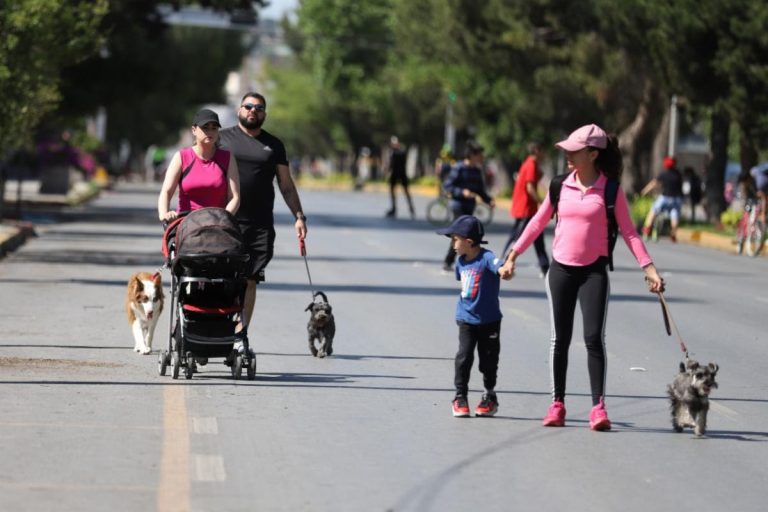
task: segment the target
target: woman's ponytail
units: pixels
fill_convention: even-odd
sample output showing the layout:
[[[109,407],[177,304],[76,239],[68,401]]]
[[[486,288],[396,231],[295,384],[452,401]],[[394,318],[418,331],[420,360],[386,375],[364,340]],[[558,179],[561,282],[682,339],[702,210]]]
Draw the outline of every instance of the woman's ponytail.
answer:
[[[603,149],[598,149],[599,153],[595,161],[595,167],[608,177],[620,181],[621,174],[623,169],[623,158],[618,143],[618,139],[616,135],[612,134],[607,136],[607,146]]]

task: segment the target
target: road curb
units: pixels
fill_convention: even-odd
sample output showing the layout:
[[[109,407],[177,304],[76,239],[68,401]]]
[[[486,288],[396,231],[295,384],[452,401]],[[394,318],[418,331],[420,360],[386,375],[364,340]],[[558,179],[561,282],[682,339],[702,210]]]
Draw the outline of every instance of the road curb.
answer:
[[[68,195],[38,195],[32,199],[22,198],[21,204],[27,206],[31,205],[49,207],[68,207],[77,206],[98,197],[103,187],[93,183],[82,182],[82,184],[74,187]],[[4,220],[0,219],[0,259],[20,247],[31,237],[37,236],[33,224],[25,221]]]
[[[33,225],[29,222],[5,221],[0,226],[0,258],[4,257],[8,254],[24,244],[27,239],[36,235]]]
[[[682,228],[678,228],[677,237],[679,242],[719,250],[725,252],[729,252],[736,255],[736,248],[732,237],[726,235],[722,235],[698,229]],[[768,257],[768,252],[765,246],[758,256],[765,258]]]

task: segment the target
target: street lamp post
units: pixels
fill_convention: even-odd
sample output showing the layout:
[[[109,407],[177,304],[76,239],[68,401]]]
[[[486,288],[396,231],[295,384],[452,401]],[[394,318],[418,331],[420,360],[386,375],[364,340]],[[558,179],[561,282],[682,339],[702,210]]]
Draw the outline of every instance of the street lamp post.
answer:
[[[446,114],[444,138],[444,142],[451,148],[451,152],[454,153],[455,143],[455,128],[453,124],[453,106],[457,97],[455,92],[452,91],[448,93],[448,101],[446,107]]]

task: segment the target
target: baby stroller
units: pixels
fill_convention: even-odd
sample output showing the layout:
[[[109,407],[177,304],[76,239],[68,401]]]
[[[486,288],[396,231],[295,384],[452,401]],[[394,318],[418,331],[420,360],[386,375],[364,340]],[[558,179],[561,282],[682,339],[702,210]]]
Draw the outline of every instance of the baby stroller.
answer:
[[[241,233],[234,217],[223,208],[201,208],[178,218],[167,226],[163,239],[163,254],[171,274],[171,316],[168,348],[159,352],[158,371],[161,376],[165,375],[167,367],[171,366],[172,378],[177,380],[181,367],[187,380],[191,379],[198,365],[206,365],[209,358],[224,357],[234,379],[239,379],[245,366],[249,381],[256,378],[256,355],[250,348],[245,330],[236,334],[235,329],[241,317],[246,284],[247,255],[244,250]]]

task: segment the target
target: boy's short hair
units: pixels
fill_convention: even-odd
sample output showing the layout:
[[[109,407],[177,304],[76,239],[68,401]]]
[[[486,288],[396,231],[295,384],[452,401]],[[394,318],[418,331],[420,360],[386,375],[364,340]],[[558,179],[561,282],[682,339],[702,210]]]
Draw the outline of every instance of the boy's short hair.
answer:
[[[484,234],[484,229],[482,224],[479,219],[471,215],[462,215],[453,221],[451,225],[445,228],[435,231],[438,233],[450,237],[457,235],[471,240],[476,244],[485,244],[488,242],[483,240]]]

